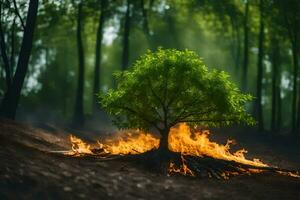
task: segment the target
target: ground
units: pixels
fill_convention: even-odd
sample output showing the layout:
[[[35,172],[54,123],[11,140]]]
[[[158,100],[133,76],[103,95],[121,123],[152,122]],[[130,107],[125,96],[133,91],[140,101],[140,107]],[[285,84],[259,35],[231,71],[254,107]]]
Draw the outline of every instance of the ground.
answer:
[[[263,174],[234,177],[228,180],[202,179],[179,176],[164,176],[146,170],[131,162],[125,161],[103,161],[93,158],[68,157],[49,151],[56,150],[65,150],[70,148],[68,137],[69,132],[51,127],[37,128],[14,122],[0,120],[0,199],[158,199],[250,199],[300,199],[300,179],[296,178],[271,174]],[[299,142],[294,140],[288,140],[283,137],[274,138],[249,136],[246,133],[244,137],[235,135],[242,144],[251,152],[251,156],[259,157],[271,164],[287,168],[300,169],[300,155]],[[214,139],[223,141],[224,134]]]

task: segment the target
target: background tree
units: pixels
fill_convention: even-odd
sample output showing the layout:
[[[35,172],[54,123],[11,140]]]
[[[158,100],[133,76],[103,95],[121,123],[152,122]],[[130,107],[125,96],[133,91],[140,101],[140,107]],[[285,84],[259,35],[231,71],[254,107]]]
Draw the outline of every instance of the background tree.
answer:
[[[265,32],[264,28],[265,24],[264,19],[265,21],[264,9],[265,5],[264,4],[264,0],[260,0],[259,3],[260,20],[259,31],[259,35],[258,54],[257,75],[257,79],[256,100],[256,114],[258,122],[259,130],[263,130],[264,126],[263,116],[262,105],[262,92],[263,76],[263,72],[264,64],[263,66],[264,54],[264,44]]]
[[[22,44],[20,48],[18,61],[16,71],[12,82],[8,88],[4,97],[1,103],[0,110],[1,115],[8,118],[14,119],[19,101],[21,93],[21,91],[28,68],[29,60],[31,53],[32,46],[33,40],[33,36],[38,9],[38,0],[30,0],[29,3],[26,21],[26,25],[24,27],[24,32],[22,42]]]
[[[103,38],[104,24],[105,20],[107,17],[108,1],[106,0],[102,0],[100,6],[101,12],[99,17],[98,26],[96,38],[95,56],[95,60],[94,79],[93,98],[93,110],[96,110],[97,103],[97,99],[96,95],[100,90],[100,70],[102,55],[102,44]]]
[[[249,3],[250,5],[249,0],[246,0],[245,3],[244,21],[244,52],[243,63],[242,80],[242,87],[244,91],[246,91],[248,86],[247,84],[248,80],[248,73],[249,55]]]
[[[132,3],[131,5],[131,0],[126,0],[126,10],[124,19],[123,32],[123,43],[122,60],[122,70],[126,70],[128,66],[129,62],[129,40],[130,34],[131,16],[131,9]]]
[[[298,92],[299,94],[298,89],[299,82],[298,84],[299,62],[299,49],[300,25],[300,17],[298,13],[299,7],[300,9],[300,5],[299,1],[291,0],[283,2],[284,1],[275,1],[275,6],[276,4],[280,12],[280,15],[284,17],[283,18],[282,24],[286,29],[291,45],[293,61],[293,84],[292,107],[292,132],[296,132],[297,127],[299,126],[298,123],[300,120],[298,122],[298,115],[300,108],[298,100]]]
[[[78,78],[76,96],[74,113],[73,120],[73,125],[78,127],[83,126],[84,122],[84,108],[83,103],[84,87],[85,59],[83,45],[82,32],[83,26],[84,26],[82,22],[83,20],[83,4],[80,0],[77,5],[77,26],[76,33],[77,31],[76,38],[77,42],[78,58]]]

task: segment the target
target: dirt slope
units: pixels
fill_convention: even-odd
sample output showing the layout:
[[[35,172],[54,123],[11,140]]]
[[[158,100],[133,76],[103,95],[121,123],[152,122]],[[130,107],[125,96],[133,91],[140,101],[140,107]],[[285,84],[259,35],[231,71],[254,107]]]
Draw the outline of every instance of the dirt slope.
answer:
[[[300,179],[270,174],[236,177],[230,179],[225,181],[184,177],[171,177],[163,176],[149,172],[131,163],[123,161],[108,161],[104,162],[93,158],[72,158],[48,152],[54,150],[61,150],[70,148],[67,137],[67,133],[63,131],[54,129],[49,131],[2,120],[0,126],[0,199],[158,199],[259,199],[300,199]],[[289,162],[289,166],[299,167],[293,159]],[[256,148],[256,152],[260,153]]]

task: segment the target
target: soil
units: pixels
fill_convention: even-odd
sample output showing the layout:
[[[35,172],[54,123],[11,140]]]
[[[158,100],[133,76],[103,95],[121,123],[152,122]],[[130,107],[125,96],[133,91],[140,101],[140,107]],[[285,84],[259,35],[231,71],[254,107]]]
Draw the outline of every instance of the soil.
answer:
[[[300,179],[276,174],[262,174],[237,176],[226,180],[220,180],[205,178],[198,178],[179,176],[167,176],[149,171],[133,162],[122,160],[102,161],[96,158],[88,157],[70,157],[50,152],[56,150],[67,150],[71,148],[68,139],[69,132],[54,127],[42,128],[36,128],[15,122],[0,120],[0,199],[158,199],[239,199],[243,200],[258,199],[300,199]],[[300,155],[299,142],[295,140],[275,139],[268,139],[254,135],[249,137],[246,133],[244,140],[241,136],[239,139],[244,146],[253,152],[250,156],[258,157],[270,164],[283,168],[300,169]],[[224,135],[218,139],[222,140]]]

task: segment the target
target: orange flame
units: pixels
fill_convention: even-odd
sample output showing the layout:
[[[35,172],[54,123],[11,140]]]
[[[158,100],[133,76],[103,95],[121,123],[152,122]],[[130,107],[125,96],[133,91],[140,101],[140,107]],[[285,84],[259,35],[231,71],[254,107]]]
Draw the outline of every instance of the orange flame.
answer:
[[[259,166],[263,167],[268,165],[263,163],[258,159],[249,160],[245,158],[245,153],[248,152],[244,149],[239,150],[234,153],[230,153],[230,145],[234,142],[229,139],[225,145],[218,144],[209,140],[208,136],[210,134],[208,130],[201,131],[195,132],[193,135],[189,126],[185,124],[181,124],[176,127],[171,129],[170,132],[168,141],[170,151],[178,152],[184,155],[190,155],[203,157],[204,156],[208,156],[213,158],[225,160],[230,161],[234,161],[248,165]]]
[[[132,131],[126,132],[124,131],[119,133],[118,136],[112,137],[114,138],[104,140],[104,142],[97,141],[100,148],[103,148],[106,153],[109,153],[115,155],[136,154],[144,153],[145,152],[155,148],[155,149],[158,148],[159,144],[159,139],[155,137],[151,134],[140,131],[134,130],[130,130]]]
[[[72,149],[73,150],[66,153],[68,155],[72,155],[77,156],[85,154],[93,154],[93,153],[91,149],[90,145],[89,145],[79,138],[75,137],[77,136],[70,135],[70,140],[72,147],[71,147]]]
[[[218,159],[233,161],[249,165],[258,166],[269,166],[258,159],[249,160],[244,157],[247,152],[244,148],[233,153],[230,152],[230,145],[234,142],[229,139],[225,145],[220,144],[210,141],[208,137],[210,133],[209,130],[199,131],[192,134],[190,127],[184,123],[170,129],[169,138],[168,137],[169,148],[171,151],[180,153],[183,155],[189,155],[202,157],[207,156]],[[100,149],[103,149],[105,153],[116,155],[136,154],[143,153],[152,149],[157,149],[159,145],[159,139],[152,135],[152,134],[136,130],[132,130],[128,132],[123,131],[119,133],[118,136],[109,139],[105,139],[104,142],[97,142]],[[72,146],[72,150],[73,154],[93,154],[91,146],[87,144],[80,139],[72,135],[71,134],[70,139]]]
[[[169,149],[174,152],[177,152],[181,154],[181,166],[177,167],[175,163],[170,162],[168,170],[169,173],[178,173],[190,176],[195,176],[194,172],[188,168],[184,155],[189,155],[201,157],[205,156],[228,161],[233,161],[248,165],[260,167],[267,167],[269,166],[258,159],[249,160],[244,157],[247,152],[244,148],[233,153],[230,152],[230,145],[234,143],[234,141],[229,139],[225,145],[220,144],[210,141],[208,137],[210,133],[208,130],[192,132],[191,128],[186,124],[182,123],[175,127],[171,128],[168,139]],[[159,147],[159,139],[152,134],[137,130],[132,130],[125,132],[126,131],[119,132],[118,136],[103,140],[103,142],[97,141],[98,149],[91,148],[91,146],[80,139],[72,135],[69,137],[72,145],[72,150],[66,153],[68,155],[77,156],[89,154],[92,155],[104,155],[102,153],[116,155],[139,154]],[[298,173],[287,172],[276,170],[279,174],[296,177],[300,177]],[[235,172],[224,172],[220,175],[227,180],[229,174],[233,176]],[[249,169],[248,173],[258,173],[264,171],[257,169]],[[94,151],[96,150],[100,150],[102,151]]]
[[[186,162],[183,156],[184,155],[181,155],[182,165],[179,167],[178,167],[172,162],[170,162],[168,170],[169,175],[171,173],[179,173],[186,176],[195,176],[194,172],[190,169],[188,167],[186,164]]]

